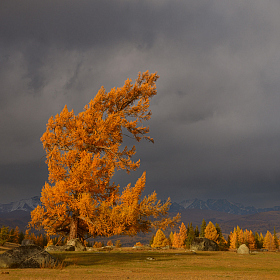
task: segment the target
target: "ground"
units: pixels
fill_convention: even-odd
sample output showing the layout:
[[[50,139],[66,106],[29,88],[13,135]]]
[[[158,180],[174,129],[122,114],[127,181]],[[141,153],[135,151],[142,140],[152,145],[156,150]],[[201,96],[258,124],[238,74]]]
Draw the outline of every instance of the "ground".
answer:
[[[52,254],[64,260],[64,265],[60,267],[52,269],[47,268],[35,269],[0,269],[0,279],[9,279],[22,280],[37,279],[43,280],[60,279],[64,280],[85,279],[158,279],[162,280],[167,279],[221,279],[225,278],[236,279],[280,279],[280,252],[259,252],[249,255],[239,255],[234,252],[197,252],[195,253],[181,249],[171,250],[137,250],[129,248],[122,248],[111,251],[77,252],[72,252]]]

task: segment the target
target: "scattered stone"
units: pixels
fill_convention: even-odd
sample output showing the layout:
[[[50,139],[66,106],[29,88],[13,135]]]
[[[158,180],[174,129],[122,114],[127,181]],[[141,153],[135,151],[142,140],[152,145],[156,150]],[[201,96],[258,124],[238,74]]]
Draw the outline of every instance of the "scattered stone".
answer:
[[[151,247],[146,245],[138,246],[134,245],[136,246],[131,247],[134,249],[139,250],[147,250],[151,249]]]
[[[105,247],[97,248],[98,251],[109,251],[110,252],[113,248],[110,246],[103,246]]]
[[[250,254],[250,250],[249,249],[246,245],[247,244],[244,244],[240,245],[241,246],[237,249],[237,253],[240,254]]]
[[[67,245],[70,245],[75,247],[75,251],[86,251],[86,248],[78,238],[74,239],[72,239],[67,242]]]
[[[218,251],[219,249],[218,244],[215,242],[209,239],[200,237],[195,237],[190,247],[190,250],[193,251]]]
[[[4,253],[0,255],[0,268],[32,268],[49,267],[53,267],[55,266],[60,262],[52,256],[47,252],[40,247],[35,245],[25,245],[9,250]]]

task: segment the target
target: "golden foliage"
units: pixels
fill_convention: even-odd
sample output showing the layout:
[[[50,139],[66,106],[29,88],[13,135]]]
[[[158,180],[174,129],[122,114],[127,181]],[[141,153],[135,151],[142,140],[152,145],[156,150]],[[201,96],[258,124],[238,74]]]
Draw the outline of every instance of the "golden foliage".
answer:
[[[129,136],[137,141],[144,139],[154,142],[152,138],[148,136],[149,128],[142,125],[143,121],[148,121],[152,117],[149,108],[150,99],[156,94],[156,87],[155,83],[159,76],[155,73],[151,74],[147,71],[139,75],[134,85],[128,79],[122,88],[113,88],[109,93],[102,87],[94,98],[85,107],[83,111],[76,115],[65,106],[61,113],[50,118],[46,126],[46,131],[41,138],[46,154],[46,162],[48,166],[49,178],[42,190],[41,198],[42,206],[38,206],[31,214],[31,220],[30,225],[38,229],[44,228],[49,235],[59,234],[64,236],[84,238],[98,235],[109,236],[117,234],[127,234],[134,235],[140,231],[145,232],[149,231],[151,227],[159,227],[163,228],[174,225],[179,219],[179,215],[172,219],[167,217],[170,204],[170,200],[163,204],[158,200],[155,192],[142,200],[140,199],[145,186],[146,177],[145,173],[139,178],[134,187],[128,185],[120,195],[119,186],[110,182],[116,170],[125,170],[129,172],[138,169],[141,160],[134,162],[132,158],[136,151],[135,147],[122,146],[125,129]]]
[[[164,247],[168,245],[169,243],[168,239],[166,237],[163,232],[160,229],[157,231],[152,244],[151,247],[153,248]]]
[[[174,232],[174,235],[172,232],[172,238],[171,243],[172,241],[172,246],[176,248],[184,248],[185,246],[185,242],[187,238],[187,229],[184,223],[182,223],[179,229],[179,233]]]
[[[249,248],[251,250],[256,249],[256,238],[251,230],[250,231],[246,229],[243,231],[238,225],[237,228],[234,228],[234,232],[231,232],[229,236],[230,236],[230,249],[236,249],[242,244],[246,244]]]
[[[122,245],[120,240],[116,240],[115,245],[116,248],[120,248]]]
[[[101,242],[95,242],[93,246],[93,248],[101,248],[103,246]]]
[[[207,238],[216,242],[217,242],[219,236],[217,232],[216,228],[212,222],[210,221],[206,227],[205,232],[205,238]]]
[[[268,231],[267,232],[264,238],[264,240],[263,247],[268,250],[270,251],[272,250],[276,250],[276,245],[272,234]]]
[[[186,238],[187,240],[187,229],[184,223],[182,221],[181,227],[180,225],[179,233],[180,237],[183,242],[184,245]]]
[[[182,239],[179,233],[174,232],[173,237],[172,247],[177,248],[183,248],[184,244]]]

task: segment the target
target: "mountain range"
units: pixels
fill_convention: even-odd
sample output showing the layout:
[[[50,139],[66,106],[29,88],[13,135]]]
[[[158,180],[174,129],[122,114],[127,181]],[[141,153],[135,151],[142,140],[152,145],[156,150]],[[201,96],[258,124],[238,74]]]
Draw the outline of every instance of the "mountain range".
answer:
[[[225,199],[209,199],[205,201],[196,198],[196,199],[189,200],[185,200],[179,203],[173,202],[170,208],[171,213],[172,212],[181,211],[181,210],[190,209],[211,210],[221,212],[238,215],[250,215],[258,213],[273,211],[280,211],[280,206],[276,206],[269,208],[257,208],[253,206],[245,206],[239,203],[234,203],[229,201]]]
[[[182,202],[178,203],[175,202],[171,204],[170,212],[179,212],[183,210],[190,209],[210,210],[232,214],[239,215],[250,215],[264,212],[275,211],[280,211],[280,206],[276,206],[269,208],[257,208],[253,206],[245,206],[239,203],[234,203],[229,201],[225,199],[207,199],[206,201],[195,198],[191,200],[183,200]],[[6,204],[0,204],[0,213],[4,213],[16,211],[20,210],[21,211],[25,211],[29,212],[36,208],[41,203],[39,195],[28,199],[23,199],[15,202],[11,202]]]
[[[276,206],[271,208],[257,208],[253,206],[243,206],[242,204],[230,202],[225,199],[209,199],[205,201],[198,199],[194,199],[192,200],[185,200],[179,203],[173,202],[170,208],[170,215],[172,216],[179,212],[181,215],[181,220],[186,226],[189,222],[200,227],[203,218],[207,223],[210,221],[219,224],[224,234],[228,234],[238,225],[244,229],[266,233],[267,229],[272,233],[275,226],[277,232],[280,232],[280,206]],[[40,204],[40,200],[39,195],[31,198],[5,204],[0,204],[0,228],[3,225],[13,228],[17,226],[24,232],[30,219],[30,212]]]
[[[41,202],[40,201],[40,197],[38,196],[34,196],[34,197],[27,199],[23,199],[15,202],[11,202],[6,204],[0,204],[0,213],[4,213],[16,211],[25,211],[30,212],[36,208]]]

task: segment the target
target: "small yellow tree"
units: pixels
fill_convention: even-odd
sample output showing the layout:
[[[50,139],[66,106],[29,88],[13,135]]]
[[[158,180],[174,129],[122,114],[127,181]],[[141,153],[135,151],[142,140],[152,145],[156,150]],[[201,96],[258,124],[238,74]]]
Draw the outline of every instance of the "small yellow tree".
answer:
[[[181,238],[179,233],[174,232],[173,237],[172,247],[177,248],[183,248],[184,244]]]
[[[263,247],[268,250],[271,251],[271,250],[275,250],[276,248],[276,247],[273,236],[268,230],[264,238],[264,240]]]
[[[116,248],[120,248],[122,245],[120,240],[116,240],[115,245]]]
[[[236,228],[234,228],[234,231],[230,233],[230,249],[236,249],[236,245],[238,238],[236,230]]]
[[[245,236],[246,234],[246,243],[247,243],[250,250],[256,249],[256,242],[255,237],[252,231],[250,230],[249,232],[246,228],[245,234],[246,232]]]
[[[179,233],[176,233],[176,231],[173,235],[172,246],[176,248],[183,248],[185,245],[185,241],[187,237],[187,229],[183,222],[179,229]]]
[[[170,236],[169,234],[170,245],[172,246],[174,238],[174,234],[171,230]]]
[[[16,226],[14,233],[14,243],[19,243],[20,233],[20,231],[18,226]]]
[[[153,242],[151,246],[152,248],[163,247],[167,246],[169,242],[168,241],[168,240],[162,231],[160,229],[158,230],[157,230],[156,234],[153,240]]]
[[[180,227],[179,234],[182,241],[183,245],[185,244],[185,240],[187,239],[187,229],[184,223],[182,222],[181,226]]]
[[[210,221],[206,227],[205,232],[205,237],[216,242],[217,242],[219,236],[216,229],[215,225]]]

